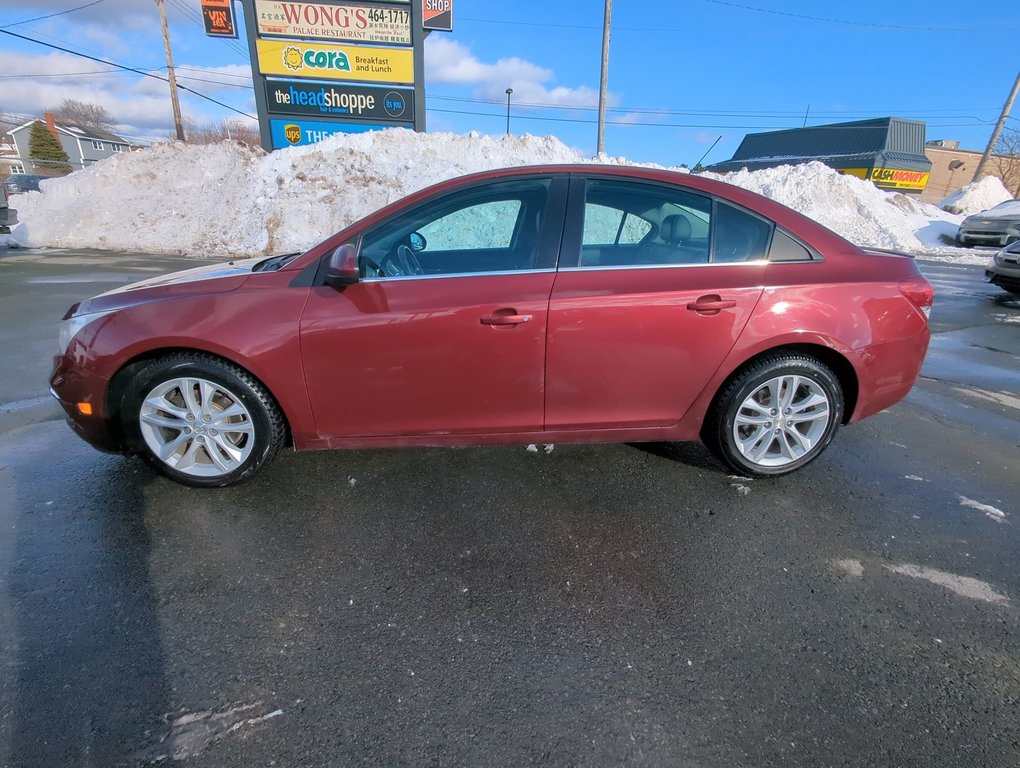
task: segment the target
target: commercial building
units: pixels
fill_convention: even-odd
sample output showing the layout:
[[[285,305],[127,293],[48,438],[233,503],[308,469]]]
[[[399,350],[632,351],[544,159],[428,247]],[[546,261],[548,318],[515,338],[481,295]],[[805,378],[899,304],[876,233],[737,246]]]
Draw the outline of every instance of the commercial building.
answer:
[[[751,134],[746,135],[731,159],[708,166],[707,170],[719,173],[725,173],[746,168],[750,170],[816,161],[821,162],[840,172],[870,180],[880,188],[920,194],[927,186],[933,164],[925,154],[925,122],[892,117],[875,119]]]
[[[924,150],[932,165],[930,180],[928,185],[921,197],[922,201],[936,203],[974,180],[976,170],[982,156],[982,151],[960,149],[958,140],[934,140],[927,143]],[[986,165],[983,174],[997,176],[1014,197],[1020,197],[1020,156],[999,155],[993,154]]]

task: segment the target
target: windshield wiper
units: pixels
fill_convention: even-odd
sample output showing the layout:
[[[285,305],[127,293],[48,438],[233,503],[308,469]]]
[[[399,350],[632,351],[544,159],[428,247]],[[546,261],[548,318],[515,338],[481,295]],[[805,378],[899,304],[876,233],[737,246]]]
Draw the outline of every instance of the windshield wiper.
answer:
[[[300,251],[294,253],[286,254],[268,258],[255,264],[252,269],[253,272],[276,271],[280,269],[299,255]]]

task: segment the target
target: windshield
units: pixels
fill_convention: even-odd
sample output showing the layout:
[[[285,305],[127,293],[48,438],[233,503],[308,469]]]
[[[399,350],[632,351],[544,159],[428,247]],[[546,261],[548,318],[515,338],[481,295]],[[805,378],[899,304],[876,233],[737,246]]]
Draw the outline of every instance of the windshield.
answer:
[[[1015,215],[1020,215],[1020,200],[1010,200],[1001,203],[988,210],[988,213]]]

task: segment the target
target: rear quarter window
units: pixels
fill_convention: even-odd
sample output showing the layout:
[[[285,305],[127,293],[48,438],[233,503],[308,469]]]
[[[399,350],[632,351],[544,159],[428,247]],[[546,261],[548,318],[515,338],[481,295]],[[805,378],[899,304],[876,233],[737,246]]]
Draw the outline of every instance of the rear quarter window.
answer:
[[[776,229],[769,252],[769,261],[776,262],[810,261],[814,258],[811,252],[803,245],[782,230]]]

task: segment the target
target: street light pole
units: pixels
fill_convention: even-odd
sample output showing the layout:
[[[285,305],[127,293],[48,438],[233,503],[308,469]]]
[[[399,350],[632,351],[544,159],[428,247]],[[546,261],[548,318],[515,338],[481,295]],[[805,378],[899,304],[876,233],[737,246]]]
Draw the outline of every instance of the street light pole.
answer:
[[[510,134],[510,120],[511,100],[511,96],[513,92],[513,89],[508,87],[506,90],[507,100],[506,130],[506,135],[509,136]]]

